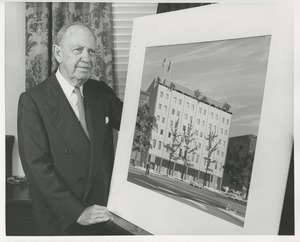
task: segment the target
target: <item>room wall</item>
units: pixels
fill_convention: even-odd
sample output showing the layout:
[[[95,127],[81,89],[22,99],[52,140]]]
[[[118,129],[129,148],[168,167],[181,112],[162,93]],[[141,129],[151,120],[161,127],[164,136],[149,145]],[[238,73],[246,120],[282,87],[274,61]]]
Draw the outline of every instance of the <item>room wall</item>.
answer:
[[[24,174],[20,160],[17,144],[17,113],[18,99],[22,91],[25,91],[25,22],[25,2],[6,2],[5,5],[5,135],[15,135],[15,141],[13,151],[13,175],[24,175]]]

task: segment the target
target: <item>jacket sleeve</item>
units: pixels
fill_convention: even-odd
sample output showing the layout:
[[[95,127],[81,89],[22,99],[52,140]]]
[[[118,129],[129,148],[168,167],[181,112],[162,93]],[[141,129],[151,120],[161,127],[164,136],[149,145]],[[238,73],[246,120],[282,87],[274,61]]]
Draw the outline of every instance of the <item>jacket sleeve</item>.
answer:
[[[116,95],[111,88],[108,87],[109,91],[109,93],[110,101],[109,101],[111,113],[112,123],[112,127],[117,130],[119,130],[122,116],[123,104],[123,103]]]
[[[34,100],[28,95],[28,94],[24,93],[20,96],[18,110],[18,138],[20,158],[26,175],[32,187],[37,195],[47,206],[56,221],[65,229],[75,222],[85,208],[76,198],[71,192],[63,183],[56,173],[51,157],[51,153],[46,130],[38,108]]]

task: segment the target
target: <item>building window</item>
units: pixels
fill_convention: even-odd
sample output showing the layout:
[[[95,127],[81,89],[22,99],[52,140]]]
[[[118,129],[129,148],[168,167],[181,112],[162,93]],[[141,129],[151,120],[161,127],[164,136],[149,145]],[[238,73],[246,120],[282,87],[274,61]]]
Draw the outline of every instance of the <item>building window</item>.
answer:
[[[181,157],[182,153],[182,149],[180,147],[179,153],[179,157]]]
[[[227,135],[227,130],[225,130],[225,135]]]
[[[171,132],[169,132],[168,135],[169,139],[171,136]]]
[[[156,139],[153,139],[153,148],[157,147],[156,146]]]
[[[171,128],[173,125],[173,121],[171,119],[170,124]]]
[[[160,95],[160,97],[163,98],[163,94],[164,94],[161,90]]]
[[[164,106],[164,111],[167,112],[167,106]]]
[[[227,118],[226,123],[229,124],[229,119],[228,120]]]
[[[184,124],[183,126],[183,131],[187,130],[186,129],[186,126]]]
[[[197,119],[197,124],[200,125],[200,119]]]
[[[218,120],[218,114],[216,114],[216,120]]]
[[[202,125],[204,128],[205,124],[205,121],[202,121]]]
[[[223,116],[222,118],[222,123],[226,122],[225,121],[225,118]]]
[[[204,110],[204,115],[206,115],[206,110]]]
[[[193,123],[193,118],[194,117],[190,116],[190,122]]]
[[[201,149],[201,143],[198,144],[198,149]]]
[[[165,123],[165,118],[162,118],[162,123]]]
[[[179,99],[179,105],[183,104],[182,103],[182,99]]]
[[[186,113],[185,115],[185,120],[189,119],[188,118],[188,115]]]
[[[196,162],[197,163],[199,163],[199,155],[197,153]]]
[[[163,135],[163,129],[161,129],[160,132],[161,135]]]
[[[158,108],[161,109],[162,108],[162,104],[160,103],[159,102]]]
[[[221,154],[220,153],[219,149],[218,151],[217,149],[217,155]]]
[[[209,129],[213,128],[212,127],[212,124],[209,124]]]
[[[157,119],[158,123],[160,120],[160,116],[158,114]]]
[[[203,137],[203,132],[200,132],[200,137]],[[201,145],[201,144],[200,143],[200,145]]]
[[[222,158],[224,156],[224,152],[222,152],[221,154]]]
[[[178,102],[177,101],[177,97],[174,97],[174,103]]]
[[[214,132],[216,132],[216,125],[214,125]]]
[[[158,146],[159,151],[161,148],[161,141],[159,141]]]
[[[221,134],[223,134],[223,128],[221,128]]]
[[[226,146],[226,141],[223,141],[223,146]]]
[[[213,120],[214,114],[214,113],[211,113],[211,117]]]
[[[221,139],[219,139],[218,144],[221,144]]]
[[[179,118],[180,114],[180,111],[177,111],[177,115]]]
[[[175,109],[172,109],[172,113],[174,116],[175,112]]]
[[[193,103],[192,107],[192,111],[194,111],[195,105]]]
[[[218,163],[216,160],[215,165],[215,171],[217,169]]]
[[[202,108],[199,108],[199,112],[201,115],[202,111]]]
[[[195,132],[196,137],[197,135],[198,137],[199,132],[197,129]]]
[[[187,107],[189,110],[190,105],[189,101],[188,103],[187,101]]]

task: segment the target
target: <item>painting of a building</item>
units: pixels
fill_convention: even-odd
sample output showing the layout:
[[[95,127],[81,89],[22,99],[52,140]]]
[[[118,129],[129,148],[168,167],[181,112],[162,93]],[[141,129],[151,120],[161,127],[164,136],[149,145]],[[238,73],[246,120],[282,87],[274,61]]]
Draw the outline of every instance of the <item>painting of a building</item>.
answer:
[[[229,132],[232,114],[224,109],[221,103],[207,97],[202,96],[194,91],[176,83],[173,83],[166,80],[163,82],[159,80],[155,79],[148,88],[147,93],[149,93],[149,104],[152,115],[156,116],[157,124],[157,129],[152,132],[152,147],[149,151],[147,159],[152,165],[157,170],[166,175],[168,167],[174,167],[173,176],[178,177],[182,176],[183,168],[183,162],[181,158],[177,160],[174,166],[174,161],[169,162],[169,156],[165,146],[171,140],[171,129],[178,119],[178,130],[180,134],[186,129],[190,122],[193,133],[193,141],[190,148],[195,148],[195,152],[191,153],[189,158],[190,164],[187,170],[185,179],[190,180],[196,180],[203,182],[207,170],[208,172],[206,180],[210,179],[207,185],[215,188],[220,189],[222,183],[223,169],[225,162],[227,146],[228,146]],[[210,131],[214,132],[217,136],[213,143],[217,144],[217,149],[212,154],[211,159],[214,160],[207,169],[206,159],[208,153],[206,149],[208,141],[204,138],[208,136]],[[183,158],[186,152],[183,141],[177,152],[177,156]]]

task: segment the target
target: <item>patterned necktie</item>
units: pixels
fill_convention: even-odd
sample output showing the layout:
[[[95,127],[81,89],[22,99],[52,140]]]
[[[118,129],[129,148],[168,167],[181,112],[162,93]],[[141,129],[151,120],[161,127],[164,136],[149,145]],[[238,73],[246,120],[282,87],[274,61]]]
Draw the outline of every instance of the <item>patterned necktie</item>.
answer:
[[[87,127],[85,115],[84,102],[83,98],[80,91],[79,87],[75,87],[74,90],[74,92],[77,96],[77,105],[79,116],[79,120],[82,127],[87,137],[89,138],[89,135]]]

